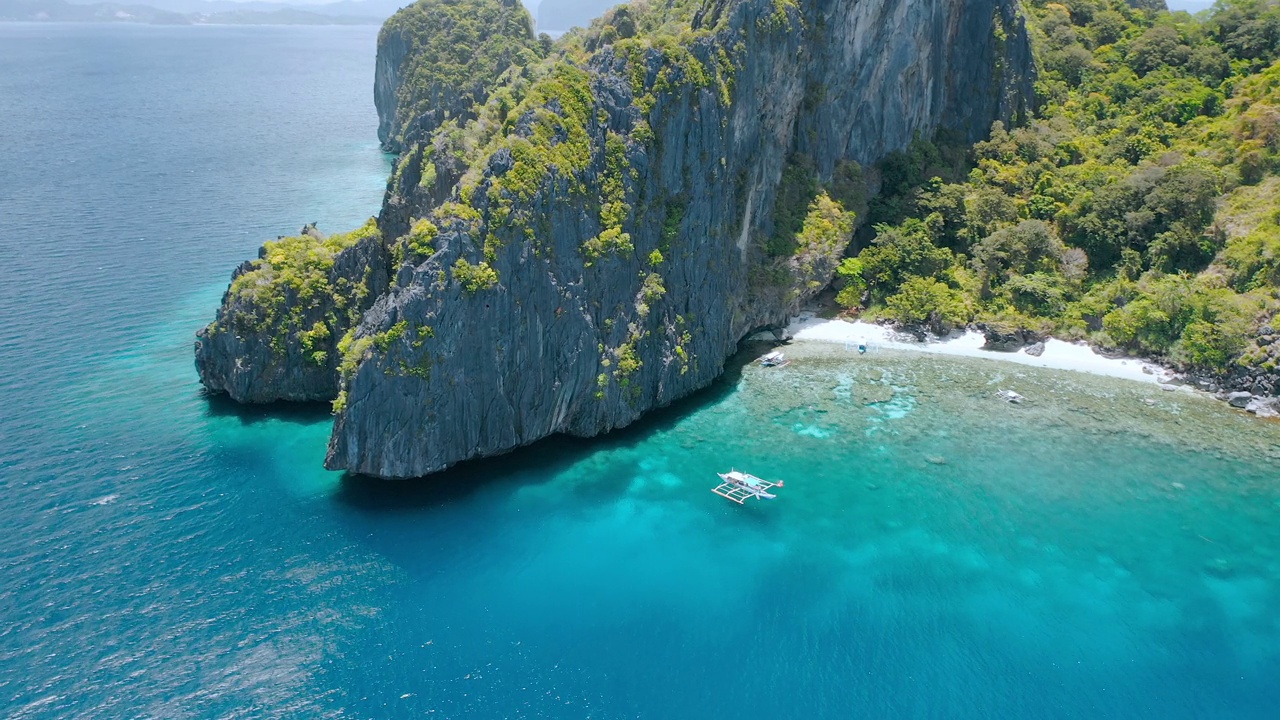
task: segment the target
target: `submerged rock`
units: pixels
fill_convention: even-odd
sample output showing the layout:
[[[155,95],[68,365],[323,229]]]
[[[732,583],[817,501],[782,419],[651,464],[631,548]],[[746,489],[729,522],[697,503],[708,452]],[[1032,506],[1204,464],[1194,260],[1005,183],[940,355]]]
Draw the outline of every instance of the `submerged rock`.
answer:
[[[1253,399],[1252,393],[1241,391],[1235,391],[1228,394],[1226,398],[1227,402],[1233,407],[1240,408],[1245,408]]]
[[[1222,579],[1229,579],[1235,575],[1235,568],[1229,560],[1220,557],[1212,559],[1205,563],[1204,568],[1205,572],[1215,577]]]
[[[1274,397],[1268,397],[1264,398],[1256,397],[1250,399],[1243,409],[1250,413],[1255,414],[1259,417],[1269,418],[1280,417],[1280,398]]]
[[[857,387],[857,400],[865,405],[874,405],[888,402],[893,399],[895,392],[891,386],[875,383],[863,383]]]

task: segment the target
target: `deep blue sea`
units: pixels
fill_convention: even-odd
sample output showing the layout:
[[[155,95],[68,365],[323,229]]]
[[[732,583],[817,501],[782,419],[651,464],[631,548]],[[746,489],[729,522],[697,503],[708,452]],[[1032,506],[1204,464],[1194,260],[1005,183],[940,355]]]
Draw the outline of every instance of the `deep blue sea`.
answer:
[[[340,231],[376,213],[389,163],[376,146],[372,93],[375,29],[0,25],[0,716],[11,718],[437,717],[448,718],[1277,718],[1280,691],[1280,426],[1229,412],[1213,401],[1130,382],[974,360],[799,345],[787,369],[736,368],[707,392],[603,440],[556,440],[420,481],[394,483],[347,477],[320,469],[330,421],[324,408],[243,409],[202,395],[192,363],[193,332],[211,318],[232,269],[264,240],[313,222]],[[775,501],[738,507],[710,493],[716,471],[732,465],[788,481]],[[1009,386],[1030,398],[1016,407],[992,397]]]

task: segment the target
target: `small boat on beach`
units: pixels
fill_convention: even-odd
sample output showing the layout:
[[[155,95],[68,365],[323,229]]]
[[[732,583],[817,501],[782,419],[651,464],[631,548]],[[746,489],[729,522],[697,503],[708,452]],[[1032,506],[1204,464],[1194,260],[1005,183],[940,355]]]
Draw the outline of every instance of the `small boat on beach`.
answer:
[[[786,358],[784,354],[780,351],[773,351],[760,358],[760,365],[764,367],[783,367],[789,364],[790,360]]]
[[[776,487],[783,487],[783,481],[774,482],[765,480],[750,474],[732,469],[726,473],[717,473],[723,482],[712,491],[739,504],[745,504],[746,500],[751,498],[766,499],[775,499],[777,495],[767,491]]]
[[[1018,404],[1024,401],[1025,397],[1011,390],[999,390],[996,394],[999,398],[1013,404]]]

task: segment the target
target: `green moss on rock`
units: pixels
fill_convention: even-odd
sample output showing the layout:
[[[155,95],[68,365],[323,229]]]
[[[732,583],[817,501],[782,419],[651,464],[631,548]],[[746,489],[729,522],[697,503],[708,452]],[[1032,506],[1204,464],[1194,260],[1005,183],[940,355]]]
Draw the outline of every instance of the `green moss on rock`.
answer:
[[[497,285],[499,279],[498,274],[488,263],[483,261],[477,264],[472,264],[464,258],[458,258],[453,267],[453,277],[467,293],[473,295],[482,290],[491,289]]]
[[[404,53],[397,67],[398,84],[394,89],[394,108],[380,108],[388,116],[380,130],[384,143],[393,148],[408,144],[424,116],[438,118],[436,124],[451,116],[467,112],[478,102],[482,103],[502,72],[512,65],[526,65],[537,61],[545,50],[534,34],[532,20],[519,0],[420,0],[394,14],[384,25],[379,36],[380,56],[388,48],[395,47]]]
[[[230,306],[242,309],[230,321],[239,331],[271,334],[273,349],[280,355],[291,335],[306,333],[300,340],[314,345],[320,337],[315,324],[306,324],[306,318],[330,303],[345,320],[354,320],[358,312],[357,305],[367,291],[365,284],[351,282],[342,277],[335,281],[331,275],[337,255],[361,241],[379,235],[376,219],[371,218],[363,226],[350,232],[321,237],[306,235],[280,238],[263,244],[262,257],[252,262],[252,269],[237,276],[229,290]],[[314,353],[314,347],[307,347],[308,353]]]

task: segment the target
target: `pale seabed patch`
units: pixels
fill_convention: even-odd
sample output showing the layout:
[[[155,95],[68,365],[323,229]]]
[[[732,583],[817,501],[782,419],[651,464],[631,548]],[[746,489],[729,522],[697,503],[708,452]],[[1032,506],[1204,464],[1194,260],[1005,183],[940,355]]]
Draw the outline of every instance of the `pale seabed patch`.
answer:
[[[801,716],[832,716],[832,707],[856,708],[874,717],[903,716],[909,688],[919,688],[924,702],[966,699],[996,715],[1055,707],[1091,707],[1102,716],[1131,716],[1160,689],[1162,704],[1194,716],[1229,715],[1243,681],[1255,699],[1280,659],[1280,534],[1275,523],[1280,497],[1271,469],[1280,458],[1280,425],[1226,412],[1213,400],[1117,379],[888,349],[862,356],[828,343],[795,343],[786,368],[746,366],[731,392],[653,425],[604,440],[555,473],[490,494],[503,516],[524,522],[485,523],[502,541],[471,565],[490,620],[521,645],[523,663],[549,652],[564,659],[561,642],[611,649],[593,665],[556,664],[556,671],[592,679],[592,689],[611,687],[605,676],[664,682],[687,716],[710,716],[729,708],[746,716],[770,716],[778,700],[742,685],[703,706],[691,689],[725,681],[716,658],[743,665],[789,689],[789,709]],[[738,506],[710,493],[718,472],[731,467],[787,482],[776,500]],[[994,395],[1009,386],[1028,398],[1010,406]],[[645,707],[672,710],[655,697]],[[597,709],[609,696],[592,694]]]
[[[1155,387],[1109,378],[886,349],[863,357],[828,343],[797,343],[786,351],[793,362],[785,368],[747,367],[735,393],[632,446],[603,450],[535,492],[548,498],[578,483],[594,484],[628,466],[611,514],[590,517],[588,535],[601,539],[627,537],[637,520],[657,534],[678,528],[687,544],[726,550],[680,556],[681,576],[716,578],[716,595],[742,599],[757,593],[772,564],[818,564],[800,612],[813,624],[850,603],[893,625],[944,611],[967,633],[1060,658],[1142,656],[1155,673],[1162,662],[1188,662],[1174,638],[1194,627],[1231,647],[1231,660],[1245,674],[1275,660],[1280,641],[1280,535],[1273,520],[1280,511],[1280,487],[1267,469],[1280,459],[1280,424],[1224,412],[1221,404],[1196,393],[1162,393]],[[746,508],[728,507],[708,492],[715,472],[732,466],[787,481],[778,501]],[[674,587],[618,580],[639,598],[671,593]],[[683,607],[709,588],[696,581],[678,589]],[[996,397],[996,389],[1011,387],[1028,398],[1012,406]],[[565,527],[566,543],[582,531]],[[1086,622],[1098,631],[1079,635]],[[736,573],[722,571],[728,558]]]

